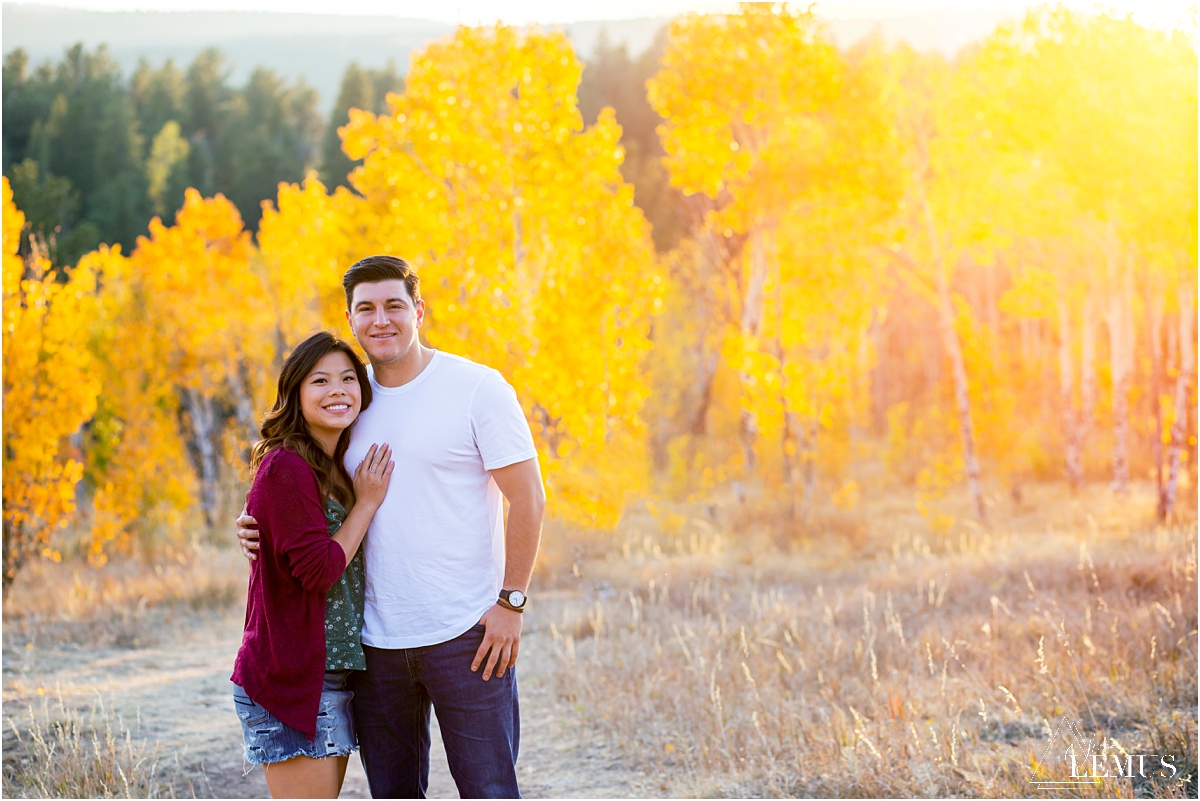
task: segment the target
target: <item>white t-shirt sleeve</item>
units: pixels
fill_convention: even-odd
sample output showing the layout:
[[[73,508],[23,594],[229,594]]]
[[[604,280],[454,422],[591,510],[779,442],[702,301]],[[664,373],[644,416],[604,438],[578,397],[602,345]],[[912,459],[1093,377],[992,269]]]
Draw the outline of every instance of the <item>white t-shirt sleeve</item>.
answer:
[[[536,457],[537,453],[529,426],[514,390],[497,371],[489,370],[476,389],[471,402],[470,419],[476,443],[482,458],[485,470],[494,470]]]

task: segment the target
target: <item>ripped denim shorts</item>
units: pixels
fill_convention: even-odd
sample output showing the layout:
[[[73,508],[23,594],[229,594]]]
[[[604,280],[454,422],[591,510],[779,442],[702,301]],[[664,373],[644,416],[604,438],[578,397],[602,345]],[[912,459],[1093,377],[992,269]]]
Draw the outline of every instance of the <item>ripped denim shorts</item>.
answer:
[[[245,759],[252,764],[266,764],[280,762],[298,756],[319,758],[329,756],[346,756],[358,749],[351,703],[354,693],[346,689],[346,683],[351,671],[347,670],[326,671],[316,723],[316,736],[311,740],[303,733],[285,724],[248,696],[241,686],[233,685],[234,705],[242,726]]]

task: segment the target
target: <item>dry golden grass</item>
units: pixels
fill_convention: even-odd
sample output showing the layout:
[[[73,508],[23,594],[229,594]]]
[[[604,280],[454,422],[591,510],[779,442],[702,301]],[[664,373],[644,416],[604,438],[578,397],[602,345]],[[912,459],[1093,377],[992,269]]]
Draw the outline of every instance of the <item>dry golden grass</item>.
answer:
[[[1196,797],[1196,528],[1194,518],[1157,527],[1146,487],[1124,500],[1096,487],[1073,499],[1054,487],[1031,487],[1019,506],[997,500],[989,527],[969,522],[964,498],[946,501],[944,511],[961,519],[949,532],[935,536],[902,491],[866,500],[853,512],[820,509],[808,527],[795,527],[770,505],[664,505],[630,514],[615,533],[595,534],[548,528],[534,583],[530,629],[552,638],[556,659],[522,666],[526,680],[550,681],[563,705],[561,714],[605,733],[630,768],[656,778],[659,793],[679,796],[1041,796],[1030,780],[1066,778],[1064,718],[1115,753],[1171,753],[1184,781],[1115,779],[1068,795]],[[177,626],[242,601],[247,568],[236,549],[194,545],[163,552],[155,565],[120,559],[96,572],[81,564],[34,563],[5,597],[5,648],[54,645],[83,648],[147,646],[166,620]],[[112,714],[7,710],[15,731],[6,733],[4,795],[149,795],[188,792]],[[1043,756],[1056,729],[1055,748]]]
[[[50,646],[89,650],[109,647],[126,648],[153,645],[172,611],[189,617],[208,610],[219,610],[244,599],[246,572],[240,553],[230,549],[196,544],[161,551],[159,563],[150,566],[136,559],[118,559],[95,571],[80,560],[57,563],[42,559],[28,565],[4,597],[4,650]],[[25,798],[195,797],[201,789],[170,760],[161,760],[157,748],[146,741],[138,721],[129,724],[99,697],[87,711],[46,695],[41,705],[5,710],[3,796]]]
[[[177,781],[188,795],[195,797],[194,787],[159,762],[157,750],[142,739],[136,739],[120,715],[99,700],[87,716],[65,704],[60,696],[53,708],[46,698],[40,710],[30,707],[23,727],[10,720],[10,737],[6,737],[3,770],[3,796],[10,798],[153,798],[176,797]]]
[[[233,548],[196,543],[161,549],[154,564],[135,559],[117,559],[96,570],[76,559],[57,563],[47,560],[32,561],[19,575],[4,597],[5,647],[23,643],[50,644],[67,643],[83,647],[119,646],[128,647],[151,645],[160,627],[148,623],[161,619],[167,612],[219,610],[244,601],[247,569],[241,553]]]
[[[1064,717],[1114,753],[1173,753],[1181,781],[1114,779],[1067,795],[1196,797],[1196,532],[1194,519],[1156,527],[1148,491],[1123,500],[1097,488],[1073,499],[1052,488],[1033,488],[1022,507],[994,508],[991,527],[963,523],[935,538],[903,497],[871,501],[842,524],[859,536],[824,536],[818,528],[792,535],[769,511],[728,516],[715,526],[707,509],[658,510],[658,521],[632,515],[605,558],[583,559],[598,543],[553,548],[561,563],[540,566],[538,583],[553,575],[587,593],[559,593],[543,615],[557,644],[556,690],[586,720],[603,727],[633,765],[661,779],[660,791],[676,796],[1042,796],[1030,779],[1068,779],[1065,726],[1043,765],[1043,754]]]

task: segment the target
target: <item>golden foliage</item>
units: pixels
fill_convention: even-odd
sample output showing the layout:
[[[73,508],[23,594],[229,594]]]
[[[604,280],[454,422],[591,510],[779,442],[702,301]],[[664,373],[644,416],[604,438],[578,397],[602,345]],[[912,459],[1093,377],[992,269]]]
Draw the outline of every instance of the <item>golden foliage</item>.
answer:
[[[84,470],[76,451],[65,440],[95,413],[100,386],[91,351],[85,345],[88,325],[95,315],[95,272],[83,263],[62,280],[47,260],[36,254],[24,263],[17,253],[25,217],[13,204],[8,179],[3,179],[3,391],[4,413],[3,497],[4,583],[6,587],[24,560],[42,546],[48,550],[50,532],[66,524],[75,509],[75,490]]]
[[[1001,28],[953,61],[874,40],[840,51],[810,13],[750,2],[727,14],[687,14],[672,22],[659,73],[648,84],[671,183],[683,192],[691,235],[660,259],[621,171],[626,149],[612,109],[585,126],[575,98],[583,66],[563,34],[505,27],[463,28],[413,54],[403,93],[390,95],[386,114],[354,109],[341,132],[345,154],[362,162],[332,194],[316,177],[277,189],[254,241],[229,201],[190,190],[173,226],[156,219],[130,255],[104,246],[64,274],[16,255],[23,222],[4,184],[5,571],[71,515],[81,475],[90,491],[90,556],[102,562],[106,543],[177,528],[196,504],[215,526],[230,465],[241,465],[287,349],[317,327],[341,329],[345,304],[339,278],[349,265],[372,252],[402,255],[418,270],[427,304],[426,343],[497,368],[514,385],[534,433],[555,516],[609,528],[633,500],[766,492],[792,499],[792,515],[806,517],[818,494],[850,509],[871,486],[863,476],[876,463],[916,491],[932,527],[948,528],[939,498],[964,478],[983,517],[985,483],[1067,473],[1073,484],[1110,461],[1119,484],[1151,461],[1129,441],[1156,442],[1173,481],[1190,446],[1186,410],[1194,389],[1194,297],[1196,282],[1196,54],[1184,35],[1144,29],[1130,19],[1043,9]],[[161,195],[163,170],[188,152],[172,128],[155,137],[151,194]]]

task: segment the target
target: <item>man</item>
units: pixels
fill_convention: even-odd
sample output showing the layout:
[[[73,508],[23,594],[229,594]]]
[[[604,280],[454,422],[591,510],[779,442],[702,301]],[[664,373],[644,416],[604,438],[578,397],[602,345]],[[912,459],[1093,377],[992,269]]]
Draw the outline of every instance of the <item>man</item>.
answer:
[[[370,361],[373,400],[355,424],[344,463],[357,466],[372,443],[391,443],[395,468],[385,500],[371,523],[366,540],[366,599],[362,639],[368,669],[356,677],[354,707],[362,757],[373,797],[424,797],[428,782],[430,705],[436,710],[452,775],[463,798],[520,797],[514,769],[520,741],[516,669],[525,599],[540,538],[544,493],[532,436],[513,390],[496,370],[421,345],[418,336],[425,310],[417,276],[402,258],[374,255],[357,262],[344,276],[348,322]],[[250,559],[257,545],[253,519],[242,514],[238,534]],[[507,529],[503,521],[502,496],[510,502]]]

